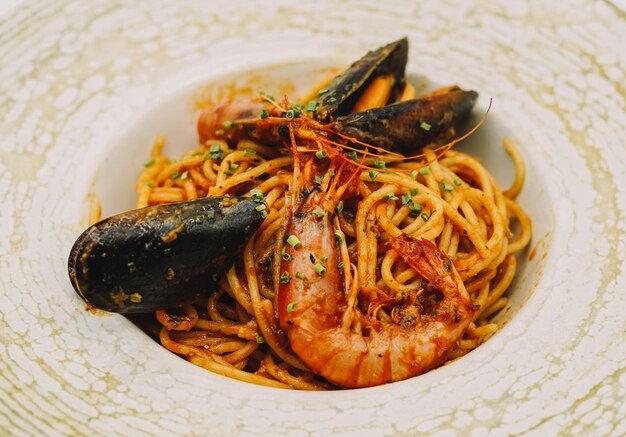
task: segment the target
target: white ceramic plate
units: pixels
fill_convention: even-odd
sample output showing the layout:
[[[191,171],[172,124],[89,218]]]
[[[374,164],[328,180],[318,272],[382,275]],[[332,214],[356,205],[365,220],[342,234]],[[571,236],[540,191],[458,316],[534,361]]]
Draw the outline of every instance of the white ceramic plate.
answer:
[[[570,434],[616,435],[626,433],[625,317],[626,111],[625,72],[626,21],[622,12],[603,2],[581,2],[559,6],[528,2],[458,1],[443,4],[403,2],[200,2],[31,2],[0,22],[0,264],[0,431],[14,435],[90,434],[303,435],[380,435],[429,433],[445,435]],[[412,380],[376,388],[328,393],[302,393],[252,386],[211,374],[170,354],[119,315],[95,316],[87,312],[67,281],[66,261],[70,246],[85,225],[85,195],[94,189],[102,199],[105,215],[133,206],[133,182],[157,132],[169,136],[168,153],[175,155],[195,144],[191,102],[211,85],[225,81],[258,81],[269,91],[278,77],[300,89],[328,66],[344,67],[366,51],[405,35],[410,38],[409,72],[416,81],[440,84],[457,83],[480,92],[479,110],[492,98],[494,103],[486,124],[464,147],[479,155],[505,187],[510,181],[510,164],[499,143],[505,134],[516,140],[528,164],[528,179],[520,200],[534,221],[533,257],[526,251],[511,297],[511,306],[501,317],[505,326],[496,336],[460,361]]]

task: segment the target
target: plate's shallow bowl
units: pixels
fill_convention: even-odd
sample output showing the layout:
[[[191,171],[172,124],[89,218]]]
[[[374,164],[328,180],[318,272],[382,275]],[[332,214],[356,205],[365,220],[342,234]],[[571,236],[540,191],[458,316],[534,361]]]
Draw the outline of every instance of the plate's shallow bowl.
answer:
[[[13,434],[139,434],[209,434],[356,433],[360,435],[427,432],[517,434],[525,431],[608,434],[625,432],[624,427],[624,302],[625,118],[624,73],[626,24],[614,9],[603,3],[568,5],[564,10],[545,10],[542,5],[458,2],[441,5],[390,5],[255,3],[220,5],[191,2],[181,6],[148,2],[129,7],[74,2],[43,6],[33,3],[0,25],[0,54],[11,61],[0,64],[0,153],[2,200],[0,235],[3,282],[0,289],[1,369],[0,427]],[[156,133],[168,135],[168,153],[175,155],[194,145],[192,101],[213,82],[250,79],[252,72],[267,71],[267,87],[281,74],[297,88],[321,73],[315,66],[346,65],[365,51],[407,34],[411,41],[409,72],[438,84],[456,83],[481,92],[481,109],[493,97],[492,111],[485,125],[464,147],[479,155],[505,187],[510,181],[510,164],[500,146],[503,134],[515,139],[528,163],[528,179],[520,200],[533,219],[535,257],[525,254],[502,331],[465,358],[421,377],[383,387],[331,393],[303,393],[257,387],[210,374],[165,351],[121,316],[94,316],[86,311],[67,280],[65,262],[70,246],[85,224],[85,194],[93,188],[101,198],[106,215],[133,205],[133,183]]]

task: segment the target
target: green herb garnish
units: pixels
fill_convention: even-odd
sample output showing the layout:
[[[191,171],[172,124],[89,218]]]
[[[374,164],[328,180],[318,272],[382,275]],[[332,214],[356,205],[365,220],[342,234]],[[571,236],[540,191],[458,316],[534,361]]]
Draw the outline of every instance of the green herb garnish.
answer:
[[[344,208],[344,206],[343,201],[339,201],[336,207],[336,210],[338,214],[341,214]]]
[[[295,249],[301,247],[302,245],[301,241],[294,235],[290,235],[287,239],[286,242]]]
[[[313,266],[315,272],[320,276],[321,276],[326,272],[326,268],[320,264],[315,264],[314,267]]]
[[[386,195],[386,199],[389,200],[398,200],[398,197],[393,193],[389,193]]]
[[[262,190],[258,189],[254,189],[250,191],[250,193],[251,197],[254,202],[261,203],[265,200]]]
[[[340,230],[339,231],[338,229],[334,231],[334,233],[337,245],[340,245],[344,239],[345,238],[345,234]]]
[[[450,184],[446,183],[442,183],[441,186],[442,190],[447,191],[451,191],[455,188]]]
[[[378,159],[374,161],[374,167],[380,169],[385,169],[386,167],[386,162],[382,160]]]

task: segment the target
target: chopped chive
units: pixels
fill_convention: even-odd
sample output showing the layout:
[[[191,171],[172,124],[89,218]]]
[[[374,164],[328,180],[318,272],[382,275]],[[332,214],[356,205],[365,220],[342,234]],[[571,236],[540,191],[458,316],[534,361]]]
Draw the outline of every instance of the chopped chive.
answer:
[[[153,181],[149,181],[147,184],[148,187],[151,188],[155,188],[156,185],[155,184]]]
[[[205,152],[203,151],[199,151],[197,152],[196,152],[190,155],[193,157],[198,156],[205,154]]]
[[[224,153],[221,148],[222,147],[218,144],[214,144],[210,146],[210,151],[209,149],[211,159],[216,160],[223,159],[224,157]]]
[[[354,161],[356,161],[358,160],[358,156],[356,152],[357,151],[353,151],[349,153],[349,158]]]
[[[411,194],[413,196],[417,195],[419,191],[417,187],[412,189],[411,190],[410,192]]]
[[[339,270],[341,270],[344,268],[344,264],[343,261],[341,261],[337,264],[339,265],[337,266]]]
[[[378,171],[372,170],[370,171],[369,172],[369,176],[372,181],[375,180],[379,173]]]
[[[420,124],[420,128],[426,131],[429,131],[431,129],[431,125],[428,123],[424,121],[423,120]]]
[[[325,150],[321,149],[323,150],[318,150],[315,155],[318,159],[322,159],[326,157],[327,155],[327,154],[326,150]]]
[[[314,267],[313,266],[315,272],[320,276],[321,276],[326,272],[326,268],[320,264],[315,264]]]
[[[259,189],[254,189],[250,191],[250,194],[253,201],[258,203],[262,203],[264,200],[263,192]]]
[[[233,175],[233,172],[229,170],[224,170],[224,172],[222,172],[226,175],[231,176]]]
[[[311,262],[311,263],[315,263],[316,261],[316,259],[313,253],[309,253],[309,258]]]
[[[429,215],[425,212],[421,214],[421,218],[425,221],[427,221],[429,219]]]
[[[259,204],[255,209],[256,211],[260,213],[261,217],[264,219],[269,215],[264,204]]]
[[[412,202],[411,195],[410,193],[405,193],[407,194],[402,195],[401,199],[402,201],[402,205],[407,205]]]
[[[337,230],[334,231],[334,233],[336,240],[337,245],[341,244],[345,237],[345,235],[342,231],[337,229]]]
[[[188,171],[184,171],[181,176],[181,180],[183,181],[187,179],[188,179],[189,175]]]
[[[305,275],[304,274],[300,272],[296,272],[296,277],[301,280],[304,280],[305,279]]]
[[[344,208],[344,206],[343,201],[339,201],[336,207],[336,209],[337,213],[341,214]]]
[[[320,208],[319,207],[312,211],[315,217],[320,218],[323,216],[324,216],[324,211]]]
[[[315,176],[314,179],[315,184],[320,185],[322,184],[322,177],[320,176]]]
[[[292,120],[296,117],[295,113],[293,109],[290,109],[286,111],[285,116],[288,120]]]
[[[374,161],[374,167],[380,169],[385,169],[386,167],[386,162],[382,160],[378,159]]]
[[[231,128],[233,126],[233,122],[229,120],[223,122],[223,126],[226,128]]]
[[[230,163],[230,165],[229,166],[231,170],[237,170],[240,166],[240,164],[238,163]]]
[[[171,177],[172,179],[176,179],[180,177],[180,173],[178,171],[174,171],[176,172],[172,173]]]
[[[142,165],[147,168],[152,166],[153,164],[154,166],[155,160],[156,159],[151,159],[147,161]]]
[[[306,106],[305,110],[311,112],[315,111],[318,103],[316,100],[311,100],[313,101],[309,101]]]
[[[300,117],[302,110],[304,107],[305,106],[301,103],[296,103],[289,109],[293,111],[294,117],[295,118],[296,118]]]
[[[329,171],[329,175],[332,177],[336,176],[335,175],[335,171],[334,169],[330,169]]]
[[[286,262],[290,262],[293,258],[290,254],[286,253],[285,248],[284,246],[281,252],[281,258]]]
[[[265,343],[265,341],[263,337],[263,336],[258,335],[257,334],[256,339],[257,344],[261,344]]]
[[[286,284],[290,282],[291,281],[291,277],[288,272],[284,272],[281,276],[280,279],[281,283]]]
[[[429,175],[430,173],[430,167],[428,164],[420,169],[420,173],[423,175]]]
[[[386,199],[391,200],[398,200],[398,197],[393,193],[389,193],[386,195]]]
[[[418,172],[417,170],[413,170],[410,174],[411,178],[415,180],[416,178],[417,180]]]
[[[411,206],[411,210],[409,214],[410,217],[412,218],[416,218],[419,216],[423,209],[423,206],[420,204],[413,203]]]
[[[219,136],[223,136],[225,133],[226,132],[222,129],[219,129],[215,131],[215,134]]]
[[[447,191],[451,191],[455,188],[450,184],[446,183],[442,183],[441,186],[442,190]]]
[[[326,262],[328,259],[329,258],[325,255],[323,255],[320,259],[321,262]]]
[[[267,109],[263,109],[260,114],[260,118],[263,119],[265,119],[269,117],[269,111]]]
[[[294,235],[290,235],[287,239],[286,242],[295,249],[301,247],[302,245],[300,240]]]
[[[324,89],[319,90],[317,94],[319,96],[329,91],[327,90],[329,89],[324,88]]]
[[[459,186],[463,183],[462,182],[459,178],[455,178],[453,182],[455,185]]]
[[[337,99],[335,97],[331,97],[326,100],[326,102],[329,104],[333,104],[337,102]]]
[[[244,156],[251,156],[256,155],[257,152],[255,150],[251,149],[243,149],[244,153]]]

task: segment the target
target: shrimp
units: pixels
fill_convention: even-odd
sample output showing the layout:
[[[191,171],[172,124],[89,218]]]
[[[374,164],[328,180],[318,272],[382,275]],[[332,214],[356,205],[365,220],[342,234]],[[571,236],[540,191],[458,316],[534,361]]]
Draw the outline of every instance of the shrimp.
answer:
[[[451,261],[432,242],[403,234],[391,239],[391,246],[423,279],[423,286],[412,297],[387,299],[382,305],[392,306],[390,318],[376,318],[376,312],[368,311],[364,314],[359,307],[356,268],[350,268],[346,246],[333,213],[341,188],[337,189],[324,178],[321,189],[311,188],[311,181],[317,171],[314,159],[305,159],[302,175],[297,169],[299,159],[296,154],[294,164],[294,179],[290,193],[290,204],[286,214],[285,232],[286,242],[281,269],[282,274],[278,297],[278,314],[281,327],[286,331],[293,351],[311,371],[342,387],[352,388],[373,386],[405,379],[424,373],[445,361],[464,333],[472,319],[474,310],[462,281]],[[345,165],[337,172],[336,179],[342,179],[341,170],[345,170]]]

